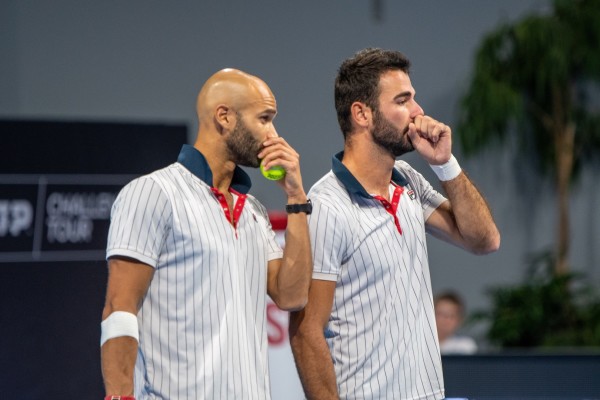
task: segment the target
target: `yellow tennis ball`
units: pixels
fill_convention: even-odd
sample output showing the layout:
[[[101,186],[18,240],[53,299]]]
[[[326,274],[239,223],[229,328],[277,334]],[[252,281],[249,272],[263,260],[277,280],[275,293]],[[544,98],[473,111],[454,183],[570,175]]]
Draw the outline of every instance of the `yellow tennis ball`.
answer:
[[[283,167],[279,166],[273,166],[271,167],[267,170],[264,169],[262,161],[260,165],[260,170],[263,176],[268,179],[271,180],[280,180],[284,178],[286,173],[285,169]]]

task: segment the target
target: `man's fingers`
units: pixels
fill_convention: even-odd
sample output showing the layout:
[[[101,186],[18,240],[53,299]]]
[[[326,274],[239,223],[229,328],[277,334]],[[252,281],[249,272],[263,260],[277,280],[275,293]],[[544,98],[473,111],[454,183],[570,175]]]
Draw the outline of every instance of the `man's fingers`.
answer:
[[[431,132],[430,139],[433,143],[437,143],[441,134],[445,131],[445,127],[442,123],[438,123],[433,126],[433,128]]]
[[[289,146],[283,137],[279,136],[275,137],[271,137],[267,139],[263,142],[263,146],[266,147],[271,146],[275,144],[281,144]]]
[[[262,160],[264,169],[267,169],[274,165],[279,165],[285,167],[286,170],[293,169],[299,164],[300,155],[283,140],[277,140],[267,146],[259,153],[258,157]]]
[[[408,130],[407,135],[408,133],[409,138],[413,144],[420,139],[420,136],[419,136],[417,127],[415,123],[409,123]]]
[[[428,116],[417,116],[414,121],[414,125],[419,136],[433,143],[437,143],[440,137],[449,131],[449,127],[446,125]],[[410,124],[409,127],[410,130]]]

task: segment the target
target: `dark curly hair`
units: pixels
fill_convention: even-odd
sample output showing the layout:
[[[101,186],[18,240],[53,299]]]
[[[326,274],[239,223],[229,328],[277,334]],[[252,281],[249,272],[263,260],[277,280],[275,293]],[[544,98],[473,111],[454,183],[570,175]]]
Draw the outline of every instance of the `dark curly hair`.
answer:
[[[360,51],[342,63],[339,69],[335,82],[335,106],[340,127],[345,139],[352,128],[350,110],[352,103],[357,101],[362,102],[375,111],[378,109],[378,98],[380,93],[379,80],[382,74],[391,70],[400,70],[409,74],[410,61],[400,51],[386,50],[378,48],[368,48]]]

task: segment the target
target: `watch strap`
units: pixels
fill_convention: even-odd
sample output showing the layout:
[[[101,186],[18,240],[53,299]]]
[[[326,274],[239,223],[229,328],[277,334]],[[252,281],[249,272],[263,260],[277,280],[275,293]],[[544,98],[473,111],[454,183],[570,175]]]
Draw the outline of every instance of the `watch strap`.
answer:
[[[311,214],[312,210],[312,204],[310,200],[310,199],[306,202],[308,203],[300,204],[287,204],[286,207],[286,211],[288,214],[293,213],[299,213],[303,212],[307,214]]]

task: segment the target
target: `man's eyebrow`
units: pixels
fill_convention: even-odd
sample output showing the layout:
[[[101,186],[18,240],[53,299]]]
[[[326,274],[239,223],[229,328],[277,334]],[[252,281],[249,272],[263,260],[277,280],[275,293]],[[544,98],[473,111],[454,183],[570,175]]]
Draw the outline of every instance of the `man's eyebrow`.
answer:
[[[397,94],[394,98],[394,100],[396,100],[403,97],[410,97],[414,94],[411,93],[413,92],[407,91]]]
[[[263,110],[262,109],[261,114],[264,113],[275,115],[277,114],[277,110],[274,108],[267,108]]]

